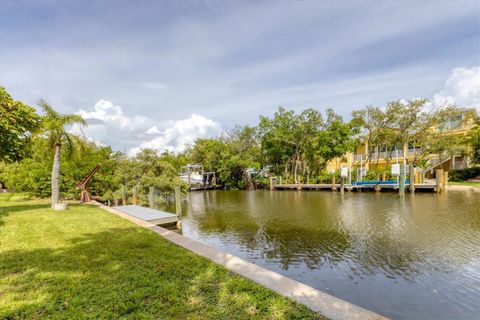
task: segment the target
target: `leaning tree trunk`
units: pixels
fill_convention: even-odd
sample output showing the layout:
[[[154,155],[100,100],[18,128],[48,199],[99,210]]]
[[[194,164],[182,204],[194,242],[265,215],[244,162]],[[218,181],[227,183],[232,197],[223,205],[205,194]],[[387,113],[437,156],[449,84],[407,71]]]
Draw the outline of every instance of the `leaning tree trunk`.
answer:
[[[59,189],[60,167],[60,155],[61,145],[60,143],[56,143],[55,148],[55,152],[53,165],[52,169],[51,186],[52,191],[51,198],[51,205],[52,209],[54,209],[56,204],[59,203],[60,195]]]

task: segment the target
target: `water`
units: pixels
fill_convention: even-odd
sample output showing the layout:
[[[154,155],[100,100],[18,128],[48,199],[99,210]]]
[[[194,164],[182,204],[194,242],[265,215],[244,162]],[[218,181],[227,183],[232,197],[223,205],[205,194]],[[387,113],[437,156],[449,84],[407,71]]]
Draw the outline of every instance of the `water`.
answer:
[[[451,192],[441,195],[420,193],[400,199],[395,193],[347,193],[343,196],[338,192],[252,191],[210,191],[190,193],[183,217],[183,234],[245,259],[251,262],[282,274],[343,299],[394,319],[479,319],[480,310],[480,194],[467,192]]]

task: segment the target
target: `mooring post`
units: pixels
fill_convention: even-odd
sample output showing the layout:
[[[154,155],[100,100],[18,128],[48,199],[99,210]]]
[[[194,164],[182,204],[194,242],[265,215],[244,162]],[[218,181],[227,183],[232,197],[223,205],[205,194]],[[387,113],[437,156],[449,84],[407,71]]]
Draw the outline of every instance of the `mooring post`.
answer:
[[[447,190],[448,182],[448,171],[445,171],[443,177],[443,188],[445,192]]]
[[[400,169],[399,186],[399,196],[402,197],[404,196],[405,190],[405,181],[406,169],[404,164],[400,164]]]
[[[344,192],[344,186],[345,178],[343,177],[341,177],[340,188],[341,193],[343,196]]]
[[[121,190],[121,194],[122,204],[123,206],[127,205],[126,194],[125,190],[125,186],[123,185],[122,184]]]
[[[180,216],[182,212],[181,207],[181,190],[180,186],[176,186],[175,189],[175,193],[176,209],[176,213],[179,217]]]
[[[138,200],[137,197],[136,187],[137,186],[133,187],[132,192],[132,203],[133,205],[137,205]]]
[[[443,173],[443,169],[436,169],[435,177],[436,179],[436,192],[439,193],[442,191],[442,187]]]
[[[410,177],[409,189],[410,193],[414,193],[415,191],[415,185],[414,187],[415,181],[415,169],[413,164],[410,164],[409,167],[409,179]]]
[[[332,191],[336,191],[337,189],[336,185],[336,181],[335,172],[333,173],[332,182]]]
[[[154,187],[149,187],[149,207],[153,209],[154,207]]]

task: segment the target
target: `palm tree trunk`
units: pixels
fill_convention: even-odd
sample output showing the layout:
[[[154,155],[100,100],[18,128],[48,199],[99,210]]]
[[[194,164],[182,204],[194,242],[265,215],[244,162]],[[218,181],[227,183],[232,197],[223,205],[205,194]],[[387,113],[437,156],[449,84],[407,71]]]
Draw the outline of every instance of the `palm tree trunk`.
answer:
[[[55,147],[55,151],[53,167],[52,168],[51,187],[52,191],[51,198],[51,206],[53,210],[55,208],[55,204],[59,203],[60,195],[59,191],[60,167],[60,157],[61,145],[60,143],[56,143]]]

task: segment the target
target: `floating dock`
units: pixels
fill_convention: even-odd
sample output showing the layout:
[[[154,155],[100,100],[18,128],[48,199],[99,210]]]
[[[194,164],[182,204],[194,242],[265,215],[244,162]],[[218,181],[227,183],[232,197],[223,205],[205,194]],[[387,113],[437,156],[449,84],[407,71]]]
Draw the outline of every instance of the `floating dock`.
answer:
[[[340,191],[341,185],[339,184],[278,184],[271,187],[275,190],[319,190],[336,191]],[[397,191],[399,187],[398,184],[363,184],[359,185],[349,184],[345,184],[344,187],[346,191],[363,191],[361,190],[370,191]],[[437,187],[435,184],[414,184],[415,191],[435,192]],[[409,184],[405,184],[405,190],[409,190]]]
[[[142,220],[158,225],[164,225],[176,223],[179,221],[178,216],[174,214],[162,211],[149,208],[143,207],[136,205],[128,205],[124,206],[118,206],[112,207],[115,209],[129,215]]]

